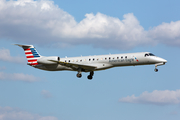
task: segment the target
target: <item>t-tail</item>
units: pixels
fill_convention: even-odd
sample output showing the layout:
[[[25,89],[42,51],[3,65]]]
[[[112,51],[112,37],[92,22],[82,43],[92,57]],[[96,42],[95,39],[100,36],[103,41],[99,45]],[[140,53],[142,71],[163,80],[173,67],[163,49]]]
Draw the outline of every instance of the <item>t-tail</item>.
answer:
[[[38,60],[40,57],[41,59],[41,56],[34,47],[33,45],[26,45],[14,44],[16,45],[23,48],[28,62],[27,64],[32,66],[37,65],[38,65],[37,59]]]

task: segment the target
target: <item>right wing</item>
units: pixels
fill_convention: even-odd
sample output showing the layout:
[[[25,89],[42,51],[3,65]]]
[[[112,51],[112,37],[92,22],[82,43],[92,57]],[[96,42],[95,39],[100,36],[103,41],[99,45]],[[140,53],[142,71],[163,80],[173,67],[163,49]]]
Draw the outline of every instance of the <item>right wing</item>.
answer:
[[[48,60],[54,62],[55,62],[63,66],[69,67],[75,70],[78,70],[78,68],[82,68],[83,69],[92,71],[96,69],[98,67],[89,65],[82,64],[78,64],[65,62],[52,60]]]

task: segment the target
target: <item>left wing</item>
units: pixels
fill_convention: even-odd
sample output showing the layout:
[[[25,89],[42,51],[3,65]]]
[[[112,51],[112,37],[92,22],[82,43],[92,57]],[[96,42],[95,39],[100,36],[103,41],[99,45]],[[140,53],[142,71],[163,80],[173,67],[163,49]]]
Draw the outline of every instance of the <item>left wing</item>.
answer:
[[[55,62],[63,66],[69,67],[73,69],[74,70],[78,70],[78,68],[82,68],[83,69],[92,71],[96,69],[98,67],[89,65],[82,64],[78,64],[65,62],[52,60],[48,60],[54,62]]]

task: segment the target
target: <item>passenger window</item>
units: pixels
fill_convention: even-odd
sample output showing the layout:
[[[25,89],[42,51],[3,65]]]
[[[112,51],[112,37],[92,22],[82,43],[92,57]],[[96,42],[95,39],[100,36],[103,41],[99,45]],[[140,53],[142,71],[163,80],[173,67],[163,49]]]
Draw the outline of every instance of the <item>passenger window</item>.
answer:
[[[69,61],[70,63],[70,60]]]
[[[95,60],[93,57],[93,62]]]
[[[91,59],[88,60],[91,61]]]
[[[119,57],[116,58],[119,59]]]
[[[75,61],[78,62],[78,60]]]
[[[112,57],[109,57],[109,61],[111,58]]]
[[[66,63],[66,60],[65,61]]]
[[[82,62],[82,60],[79,61]]]
[[[112,58],[115,59],[115,57]]]
[[[97,58],[97,62],[99,59],[100,58]]]
[[[123,56],[121,56],[121,59],[123,59]]]
[[[107,58],[104,59],[107,60]]]
[[[127,56],[124,57],[127,58]]]

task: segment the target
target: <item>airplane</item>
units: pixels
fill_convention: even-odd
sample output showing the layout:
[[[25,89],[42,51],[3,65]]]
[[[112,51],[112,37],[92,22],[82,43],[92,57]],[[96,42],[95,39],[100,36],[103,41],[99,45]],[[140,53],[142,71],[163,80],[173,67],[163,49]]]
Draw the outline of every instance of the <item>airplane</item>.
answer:
[[[149,52],[130,53],[118,54],[99,55],[93,56],[70,57],[61,58],[57,56],[51,56],[45,57],[47,56],[41,56],[37,51],[33,45],[26,45],[14,44],[16,45],[23,48],[28,62],[27,64],[35,68],[42,69],[40,70],[55,71],[60,71],[64,70],[73,71],[77,71],[77,77],[80,78],[82,77],[82,72],[87,72],[91,73],[86,77],[90,80],[93,78],[94,72],[95,71],[104,70],[115,67],[129,66],[146,65],[150,65],[154,64],[155,66],[154,72],[158,72],[157,66],[166,65],[164,64],[168,61],[164,59],[159,57],[158,57],[153,54]]]

